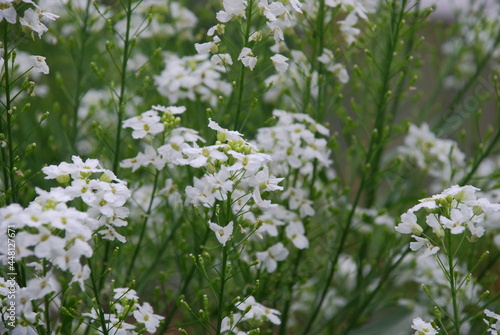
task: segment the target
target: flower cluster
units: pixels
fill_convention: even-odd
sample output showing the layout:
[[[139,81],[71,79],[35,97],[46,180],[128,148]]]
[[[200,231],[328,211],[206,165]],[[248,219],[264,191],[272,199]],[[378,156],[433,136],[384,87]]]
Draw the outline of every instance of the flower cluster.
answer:
[[[154,314],[152,306],[148,303],[139,304],[139,298],[135,290],[128,288],[115,288],[113,298],[114,300],[111,309],[112,313],[108,313],[104,314],[105,325],[100,326],[107,328],[108,333],[116,335],[123,334],[132,335],[144,333],[146,331],[151,334],[155,333],[164,317],[159,315]],[[83,316],[89,318],[91,322],[102,322],[97,311],[93,308],[91,313],[84,313]],[[127,322],[132,315],[136,322],[134,324]]]
[[[25,287],[21,287],[11,279],[8,281],[0,276],[0,316],[2,320],[0,323],[0,334],[37,334],[35,327],[46,322],[44,312],[46,308],[50,311],[58,310],[61,304],[61,300],[57,294],[61,291],[61,286],[51,271],[47,274],[28,280]],[[43,301],[44,298],[51,302],[46,307],[42,304],[34,304],[34,302]],[[14,295],[16,300],[11,300]],[[9,328],[7,328],[7,323],[8,319]],[[16,307],[12,311],[12,306]],[[15,291],[15,295],[11,294]]]
[[[447,76],[445,80],[445,85],[452,88],[462,88],[466,79],[474,75],[476,68],[474,65],[481,61],[485,56],[490,55],[491,59],[492,67],[497,68],[500,64],[500,46],[496,40],[497,33],[500,28],[500,22],[495,14],[500,10],[500,6],[493,1],[481,0],[472,1],[466,6],[456,6],[455,11],[455,19],[460,22],[460,31],[442,45],[443,53],[457,58],[454,63],[455,71]]]
[[[358,23],[358,19],[368,20],[367,14],[374,11],[374,6],[367,1],[359,0],[326,0],[324,3],[325,7],[334,8],[338,9],[346,15],[344,19],[337,21],[339,28],[342,33],[346,43],[349,45],[353,44],[362,31],[354,26]],[[317,17],[320,7],[319,2],[314,0],[306,0],[304,6],[304,10],[310,17]],[[327,21],[332,20],[328,16]]]
[[[29,6],[23,6],[24,11],[22,14],[17,11],[14,0],[5,0],[1,2],[0,11],[0,22],[5,21],[13,25],[19,24],[22,31],[30,32],[33,38],[35,33],[36,33],[40,39],[44,33],[48,31],[48,29],[44,22],[57,20],[58,16],[47,11],[45,7],[48,3],[44,2],[38,4],[33,1],[23,1]],[[49,74],[49,69],[45,61],[45,57],[33,55],[29,59],[28,61],[32,68],[45,74]],[[5,53],[2,45],[0,45],[0,68],[3,68]],[[4,70],[0,69],[0,76]]]
[[[494,212],[500,211],[500,204],[491,204],[487,198],[478,198],[476,194],[479,189],[469,185],[461,187],[459,186],[454,186],[445,190],[441,193],[425,199],[420,200],[419,204],[414,206],[401,216],[401,223],[394,229],[403,234],[411,234],[415,241],[410,243],[411,249],[415,251],[425,247],[424,256],[436,254],[440,249],[440,242],[447,233],[454,235],[468,233],[470,241],[473,241],[483,236],[485,230],[481,225],[485,219],[485,216]],[[438,240],[419,236],[422,235],[426,236],[429,234],[424,234],[424,228],[418,223],[418,219],[415,213],[423,208],[427,210],[426,223],[432,230]]]
[[[194,101],[197,99],[208,103],[212,106],[216,106],[220,94],[226,96],[230,94],[232,90],[232,86],[222,78],[225,68],[210,61],[207,54],[180,57],[172,53],[165,53],[165,68],[160,75],[154,77],[158,92],[163,96],[169,99],[170,102],[174,104],[183,99]]]
[[[275,110],[272,115],[278,119],[276,126],[259,129],[256,138],[256,144],[272,156],[270,169],[273,174],[285,176],[289,176],[298,171],[298,177],[294,185],[289,185],[283,195],[283,199],[287,200],[289,209],[298,211],[301,218],[314,215],[314,211],[311,200],[308,199],[311,179],[315,169],[329,168],[331,164],[329,148],[325,139],[317,136],[329,136],[329,130],[315,121],[308,115],[299,113],[291,113],[281,110]]]
[[[226,334],[246,335],[248,332],[241,331],[236,327],[241,323],[251,320],[261,320],[268,321],[276,325],[280,325],[281,321],[279,317],[280,312],[274,309],[269,308],[257,302],[253,296],[249,296],[243,301],[236,303],[236,308],[241,312],[232,314],[226,317],[222,321],[222,326],[221,333]]]
[[[488,332],[492,335],[497,335],[500,330],[500,315],[493,312],[485,308],[484,313],[488,318],[489,318],[493,320],[493,322],[485,319],[484,318],[484,322],[489,326]]]
[[[411,253],[404,258],[402,269],[399,273],[398,284],[401,287],[406,287],[409,283],[414,283],[420,286],[425,287],[425,291],[416,291],[414,296],[409,296],[399,300],[399,305],[410,311],[414,317],[431,318],[435,313],[429,306],[441,306],[446,313],[453,314],[453,299],[447,274],[442,270],[450,265],[447,257],[443,255],[438,255],[440,261],[434,261],[427,257]],[[463,266],[458,265],[459,260],[454,258],[454,274],[457,283],[463,283],[457,289],[456,295],[460,297],[460,304],[457,311],[460,317],[465,319],[470,308],[475,305],[480,298],[482,288],[474,277],[470,276],[470,270]],[[471,324],[468,319],[461,326],[463,333],[470,333]],[[432,296],[432,305],[429,297]]]
[[[268,164],[271,160],[270,155],[259,153],[256,147],[243,139],[242,134],[236,131],[230,131],[221,127],[215,122],[210,120],[208,127],[217,131],[217,142],[213,145],[201,147],[187,147],[182,150],[182,158],[177,161],[181,164],[205,169],[206,173],[200,178],[195,177],[193,186],[188,186],[185,191],[188,203],[214,209],[218,201],[229,201],[233,203],[232,208],[233,214],[237,217],[241,215],[247,220],[253,223],[258,222],[251,210],[260,209],[265,212],[274,207],[269,200],[262,200],[262,193],[283,189],[278,184],[283,178],[275,178],[269,171]],[[224,245],[232,232],[232,225],[228,222],[226,226],[227,230],[224,234],[221,226],[211,223],[210,227],[216,234],[220,242]]]
[[[400,153],[404,156],[413,159],[418,168],[425,170],[433,177],[443,181],[446,185],[460,177],[461,170],[465,165],[465,156],[460,150],[456,142],[448,139],[438,139],[435,134],[431,132],[427,124],[423,123],[420,127],[414,125],[410,125],[409,131],[404,141],[404,145],[400,149]]]
[[[192,40],[194,36],[194,28],[197,26],[198,20],[197,16],[190,10],[182,5],[180,2],[171,0],[165,1],[149,1],[137,2],[136,7],[133,12],[130,20],[131,24],[130,30],[136,35],[140,34],[141,39],[178,37],[182,40]],[[126,17],[115,24],[115,29],[121,36],[125,36],[126,28]]]
[[[156,169],[161,170],[166,164],[181,165],[180,160],[183,156],[181,151],[185,148],[197,147],[197,141],[203,141],[196,131],[187,128],[179,127],[180,119],[177,115],[184,113],[186,108],[182,106],[172,106],[168,107],[156,105],[150,110],[145,112],[138,116],[127,119],[123,123],[123,128],[133,128],[132,137],[136,139],[141,139],[146,143],[151,141],[154,135],[165,133],[162,143],[166,143],[156,148],[150,144],[145,144],[145,151],[140,153],[136,157],[123,160],[120,167],[130,168],[134,171],[141,167],[145,167],[152,164]]]
[[[102,168],[97,160],[91,159],[84,161],[79,157],[73,155],[71,163],[62,162],[59,166],[53,165],[42,168],[47,179],[55,179],[66,187],[55,187],[47,191],[36,188],[38,196],[25,208],[16,203],[0,209],[0,228],[2,244],[7,245],[7,230],[9,226],[17,228],[16,262],[25,261],[39,277],[28,282],[21,292],[26,292],[25,300],[21,299],[19,304],[23,320],[33,325],[42,320],[37,318],[29,297],[37,299],[57,291],[56,281],[51,278],[51,272],[57,268],[72,274],[71,283],[78,283],[81,289],[85,290],[84,282],[90,275],[90,267],[82,262],[82,258],[87,259],[93,256],[92,239],[97,233],[104,239],[125,242],[125,238],[114,229],[128,224],[125,220],[129,213],[128,209],[123,206],[131,195],[125,183],[119,179],[110,171]],[[78,200],[84,205],[85,211],[72,207],[70,203]],[[7,250],[2,250],[0,255],[2,263],[7,264]]]
[[[439,328],[435,328],[431,323],[423,321],[420,317],[416,317],[418,318],[413,319],[413,323],[411,327],[413,329],[417,331],[413,334],[416,335],[436,335],[438,334]]]
[[[278,72],[285,72],[288,67],[288,58],[279,53],[282,44],[284,44],[284,29],[291,28],[295,23],[293,13],[302,13],[302,4],[297,0],[291,0],[286,4],[282,1],[276,1],[262,0],[258,1],[236,0],[224,0],[222,4],[224,9],[217,13],[216,17],[219,23],[208,30],[207,35],[212,37],[212,41],[205,43],[197,43],[196,48],[199,54],[213,54],[212,58],[217,62],[221,61],[225,64],[231,65],[233,62],[230,54],[220,52],[222,38],[225,33],[227,23],[242,18],[248,19],[247,14],[252,15],[255,13],[259,14],[265,21],[265,25],[262,30],[258,29],[254,31],[248,37],[248,42],[258,42],[267,36],[271,36],[274,40],[275,44],[271,49],[275,54],[269,58]],[[257,63],[258,59],[251,47],[246,45],[241,50],[237,59],[246,67],[253,70]],[[256,3],[257,11],[247,7]]]

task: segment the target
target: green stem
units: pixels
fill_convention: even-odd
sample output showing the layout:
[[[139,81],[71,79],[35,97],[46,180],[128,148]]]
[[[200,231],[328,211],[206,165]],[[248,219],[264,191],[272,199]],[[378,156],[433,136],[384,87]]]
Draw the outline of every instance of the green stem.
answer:
[[[92,1],[88,0],[86,6],[82,24],[80,28],[80,44],[77,51],[76,58],[77,56],[76,67],[76,85],[74,98],[73,105],[73,116],[71,140],[71,144],[74,151],[77,152],[77,148],[76,143],[78,139],[78,111],[81,103],[82,95],[81,91],[84,71],[83,64],[86,54],[86,46],[89,35],[88,30],[89,13],[90,7]]]
[[[324,31],[325,9],[325,0],[320,0],[319,3],[318,16],[316,19],[316,25],[313,30],[313,36],[314,42],[312,50],[311,61],[311,73],[307,74],[306,83],[304,93],[302,99],[302,109],[304,113],[307,113],[309,104],[311,104],[312,78],[312,74],[316,71],[317,61],[318,55],[321,55],[323,49],[324,43]],[[319,85],[318,89],[321,93],[321,85]],[[322,69],[322,64],[320,64],[320,69]],[[316,115],[317,120],[319,115]]]
[[[162,334],[166,333],[167,329],[175,314],[178,308],[179,304],[174,304],[172,308],[168,313],[165,318],[165,319],[160,327],[158,334]],[[179,297],[183,296],[186,292],[188,287],[194,276],[196,268],[196,264],[193,264],[188,274],[185,278],[182,286],[177,296]],[[199,244],[195,253],[195,255],[200,253],[208,238],[211,230],[207,228],[204,236],[202,240]]]
[[[286,289],[287,295],[284,306],[282,309],[281,322],[278,335],[287,335],[287,326],[289,315],[291,305],[293,296],[293,289],[298,273],[298,268],[300,264],[301,259],[304,252],[303,250],[299,250],[296,257],[291,275],[291,280],[289,280],[288,284]]]
[[[466,96],[466,94],[479,77],[482,72],[486,67],[491,59],[494,51],[490,51],[477,63],[476,71],[472,77],[467,80],[462,88],[457,92],[449,105],[448,111],[438,122],[433,129],[440,129],[443,131],[443,135],[445,135],[450,131],[456,128],[450,127],[444,128],[445,124],[449,118],[455,114],[455,109],[460,101]],[[500,30],[494,40],[491,50],[495,50],[498,45],[500,45]],[[462,122],[468,117],[462,117]]]
[[[483,160],[489,156],[494,147],[500,139],[500,130],[497,130],[495,136],[490,143],[484,152],[483,152],[479,155],[478,159],[475,160],[473,165],[471,169],[462,179],[459,185],[463,185],[469,181],[473,176],[479,167]]]
[[[369,171],[369,178],[370,182],[367,189],[367,207],[372,206],[374,202],[379,178],[377,176],[384,146],[383,143],[386,137],[385,132],[386,114],[389,97],[388,93],[392,75],[391,71],[399,37],[401,24],[404,16],[404,12],[407,1],[403,0],[400,9],[396,8],[396,2],[391,7],[391,35],[387,42],[386,53],[383,58],[385,61],[382,70],[382,86],[379,95],[376,107],[376,118],[374,127],[375,131],[372,134],[372,139],[369,143],[375,147],[368,149],[373,150],[374,154],[369,161],[371,168]]]
[[[10,203],[17,203],[17,187],[15,178],[14,163],[14,155],[12,131],[13,124],[12,123],[12,110],[10,74],[9,62],[11,53],[8,48],[8,30],[9,24],[4,19],[3,23],[4,27],[3,31],[4,59],[4,73],[3,75],[5,79],[5,94],[6,102],[5,101],[7,140],[8,162],[7,174],[4,168],[4,173],[6,193],[8,195],[8,186],[10,183]],[[8,197],[7,198],[6,198],[9,203]]]
[[[127,74],[127,65],[130,55],[131,44],[130,35],[132,12],[132,0],[128,0],[127,4],[126,13],[126,31],[124,39],[124,47],[121,68],[121,82],[118,105],[118,116],[116,133],[115,144],[113,167],[113,171],[116,175],[119,165],[121,146],[121,136],[123,119],[125,110],[125,106],[126,98],[125,93]]]
[[[224,295],[226,280],[227,261],[228,257],[228,246],[223,246],[223,250],[222,267],[220,276],[221,280],[219,291],[218,304],[218,310],[217,331],[217,335],[221,334],[222,325],[222,321],[225,316],[223,312],[224,308]]]
[[[102,286],[98,287],[97,282],[92,264],[89,260],[88,265],[91,271],[90,277],[92,286],[92,289],[94,293],[95,301],[97,306],[96,311],[100,320],[101,324],[102,332],[103,335],[108,335],[108,330],[106,326],[106,320],[104,314],[105,314],[103,308],[100,297],[100,293]]]
[[[319,312],[328,292],[331,283],[334,277],[337,266],[338,260],[344,249],[347,238],[349,234],[352,223],[353,217],[361,197],[362,192],[365,186],[366,180],[366,173],[364,173],[362,177],[361,183],[357,192],[356,196],[348,215],[345,226],[342,232],[341,237],[336,250],[335,254],[330,263],[330,269],[325,284],[317,301],[310,314],[305,326],[302,332],[302,335],[310,334],[310,331],[315,320],[318,316]],[[368,152],[367,157],[369,157],[370,152]]]
[[[452,298],[453,310],[453,322],[456,334],[456,335],[460,335],[460,322],[458,304],[457,298],[456,281],[454,268],[453,263],[453,255],[452,248],[451,233],[447,232],[448,252],[448,265],[450,288]]]
[[[153,184],[153,188],[152,192],[147,211],[144,218],[141,231],[140,233],[139,240],[135,248],[125,279],[125,283],[127,283],[133,270],[135,262],[142,244],[144,237],[149,217],[150,217],[153,206],[154,198],[155,200],[155,195],[158,184],[158,182],[160,171],[156,170]]]
[[[234,128],[236,130],[238,130],[239,124],[239,120],[242,108],[245,83],[246,67],[241,63],[240,70],[240,76],[238,85],[238,95],[236,113]],[[253,0],[249,0],[246,9],[246,13],[247,19],[243,39],[244,37],[244,47],[247,47],[251,28],[252,14]]]

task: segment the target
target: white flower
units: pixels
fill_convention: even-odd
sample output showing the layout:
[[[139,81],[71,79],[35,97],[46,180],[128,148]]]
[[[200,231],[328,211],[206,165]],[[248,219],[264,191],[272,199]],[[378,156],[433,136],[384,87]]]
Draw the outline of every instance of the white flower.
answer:
[[[148,303],[144,303],[141,307],[139,304],[137,311],[136,309],[133,314],[138,323],[143,323],[145,326],[147,331],[152,334],[156,332],[157,329],[160,324],[160,322],[165,317],[154,314],[152,306]]]
[[[432,323],[424,322],[420,317],[416,317],[418,318],[413,319],[413,323],[411,327],[413,329],[417,331],[413,334],[416,335],[437,335],[438,333],[438,329],[436,329],[430,324]]]
[[[90,276],[90,271],[91,273],[89,266],[87,265],[82,266],[79,262],[73,262],[75,263],[71,263],[71,267],[70,271],[72,272],[73,276],[73,277],[70,283],[78,283],[83,292],[84,290],[85,292],[85,283],[84,285],[85,280],[89,278]]]
[[[244,47],[240,53],[238,57],[238,59],[242,62],[245,67],[249,67],[253,72],[253,70],[257,62],[257,57],[253,54],[251,49],[247,47]]]
[[[208,127],[218,132],[218,139],[219,141],[224,142],[227,140],[238,141],[243,140],[243,134],[242,134],[237,131],[231,131],[221,127],[218,123],[209,118],[209,122]]]
[[[289,59],[286,57],[279,54],[275,54],[277,55],[272,56],[271,59],[273,62],[273,64],[278,72],[284,72],[288,69],[289,65],[287,62]]]
[[[344,20],[340,21],[339,20],[340,28],[340,29],[343,33],[346,41],[348,45],[350,45],[356,40],[356,36],[360,34],[360,29],[354,27],[354,26],[357,22],[358,18],[355,13],[356,12],[352,12],[348,14],[348,15]]]
[[[243,320],[254,319],[259,319],[266,318],[275,325],[279,325],[281,322],[279,318],[280,312],[274,309],[271,309],[257,302],[253,296],[250,296],[236,306],[240,311],[247,311],[242,317]]]
[[[275,271],[277,267],[277,262],[285,260],[289,254],[289,250],[284,247],[283,243],[279,242],[271,247],[267,251],[261,252],[257,252],[256,255],[261,262],[259,265],[261,267],[265,267],[268,273],[271,273]]]
[[[298,249],[305,249],[309,247],[309,242],[306,236],[305,235],[305,230],[303,225],[302,222],[298,221],[292,221],[285,227],[286,235]]]
[[[247,4],[246,0],[223,0],[223,5],[224,9],[223,11],[219,11],[216,15],[217,20],[221,22],[225,23],[235,18],[245,16],[245,12]]]
[[[39,72],[46,74],[49,74],[49,68],[46,63],[45,60],[47,58],[40,56],[30,56],[29,61],[31,66]]]
[[[410,234],[412,233],[416,235],[420,235],[423,231],[422,227],[418,225],[416,215],[412,212],[408,212],[401,215],[401,222],[396,228],[395,226],[395,230],[403,234]]]
[[[133,128],[132,137],[135,139],[143,138],[148,135],[152,135],[160,133],[164,130],[164,126],[161,120],[156,111],[147,111],[136,117],[129,118],[123,122],[123,128]]]
[[[8,22],[12,24],[15,24],[17,15],[16,11],[12,4],[13,0],[0,0],[0,23],[4,19]]]
[[[262,11],[264,16],[270,21],[276,21],[278,17],[282,15],[287,12],[286,8],[284,6],[281,2],[277,1],[273,1],[269,5],[268,0],[260,0],[258,6],[261,10]]]
[[[210,53],[214,54],[218,52],[218,43],[222,40],[217,36],[213,36],[213,41],[204,43],[195,43],[195,48],[198,54],[205,54]]]
[[[233,232],[233,221],[231,221],[228,225],[224,227],[220,226],[217,224],[210,221],[209,222],[209,227],[215,234],[218,241],[220,242],[224,247],[231,236]]]
[[[490,326],[489,327],[488,332],[492,335],[497,335],[500,330],[500,315],[497,314],[485,308],[484,312],[487,317],[494,319],[494,321],[492,322],[488,320],[484,319],[483,319],[485,323]]]
[[[213,65],[232,65],[233,63],[232,59],[230,54],[226,53],[222,54],[216,54],[212,56],[210,60]]]
[[[164,113],[173,115],[180,114],[184,113],[186,111],[186,107],[184,106],[168,106],[168,107],[160,105],[154,105],[150,108],[152,108],[152,110],[162,112]]]
[[[106,224],[104,229],[98,231],[99,234],[101,234],[103,239],[109,240],[114,241],[112,240],[117,240],[121,242],[121,243],[125,243],[126,242],[126,238],[117,232],[116,231],[112,226]]]
[[[24,17],[20,18],[19,22],[20,22],[22,26],[27,28],[37,33],[41,39],[41,36],[49,29],[40,21],[39,16],[37,12],[30,8],[24,12]]]
[[[433,245],[428,239],[419,237],[415,235],[411,236],[416,239],[416,242],[410,242],[410,249],[414,251],[415,251],[419,250],[422,246],[426,246],[427,249],[425,251],[421,257],[425,257],[436,254],[440,249],[439,247]]]

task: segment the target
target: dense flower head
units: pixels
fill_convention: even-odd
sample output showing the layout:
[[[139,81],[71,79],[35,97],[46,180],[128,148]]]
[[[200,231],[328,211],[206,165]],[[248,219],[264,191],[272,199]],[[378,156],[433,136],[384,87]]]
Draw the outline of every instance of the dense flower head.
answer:
[[[442,239],[448,231],[449,234],[456,235],[467,233],[471,242],[483,236],[485,231],[482,224],[488,214],[500,211],[500,204],[492,204],[487,198],[478,198],[476,192],[480,190],[470,185],[462,186],[455,185],[429,198],[421,199],[419,204],[415,205],[405,213],[401,215],[401,223],[394,229],[403,234],[414,234],[411,236],[417,240],[410,244],[411,250],[417,250],[424,246],[426,247],[425,255],[431,255],[435,254],[439,251],[439,247],[433,244],[430,239],[418,237],[424,232],[424,228],[419,224],[416,212],[422,209],[426,209],[427,213],[426,218],[426,222],[438,239]]]
[[[410,125],[409,131],[404,141],[404,145],[400,149],[400,153],[404,156],[413,159],[419,168],[428,172],[433,177],[443,181],[445,183],[449,183],[456,179],[461,175],[461,170],[465,165],[465,156],[460,150],[457,143],[451,140],[437,138],[435,134],[431,132],[427,124],[423,123],[419,128],[415,125]]]
[[[493,312],[485,308],[484,313],[484,314],[491,320],[483,319],[485,323],[489,326],[488,333],[492,335],[497,335],[500,330],[500,315]]]
[[[217,132],[217,142],[213,145],[201,147],[187,147],[182,150],[182,158],[177,161],[183,165],[189,165],[196,168],[204,167],[207,172],[201,179],[195,178],[194,186],[187,186],[186,193],[189,203],[198,204],[212,208],[217,200],[222,201],[227,200],[227,194],[231,193],[236,186],[248,194],[252,194],[253,201],[257,204],[263,203],[260,192],[279,190],[283,188],[276,184],[281,180],[265,173],[267,164],[271,161],[270,156],[257,152],[256,147],[243,139],[242,134],[222,128],[215,121],[210,120],[209,127]],[[262,183],[269,186],[260,187]]]
[[[434,328],[434,327],[431,323],[423,321],[420,317],[418,317],[413,320],[413,323],[411,327],[413,329],[417,331],[413,334],[416,335],[437,335],[439,329]]]
[[[214,65],[210,60],[208,54],[203,54],[192,56],[179,57],[178,55],[171,53],[165,53],[165,68],[160,75],[155,77],[155,82],[159,93],[169,99],[170,103],[174,104],[183,99],[194,101],[198,98],[202,101],[208,102],[212,107],[217,105],[219,95],[229,95],[232,90],[232,86],[223,79],[222,75],[225,71],[224,67],[219,65]]]
[[[139,303],[139,298],[134,290],[126,287],[124,288],[114,288],[113,302],[110,306],[110,313],[104,314],[107,328],[111,334],[141,334],[146,331],[151,334],[155,333],[164,317],[159,315],[155,314],[152,306],[146,302],[142,304]],[[102,322],[96,310],[93,307],[90,313],[83,313],[83,316],[87,318],[92,322]],[[133,316],[136,322],[133,324],[124,322],[124,320]]]
[[[15,203],[0,209],[0,227],[2,244],[6,244],[8,226],[17,228],[16,241],[16,262],[22,261],[36,273],[45,269],[43,273],[57,269],[69,272],[72,276],[70,283],[77,283],[81,289],[85,292],[85,281],[90,277],[90,269],[85,260],[93,256],[92,238],[101,234],[104,239],[125,241],[124,237],[114,229],[128,224],[124,220],[128,215],[128,209],[123,207],[131,195],[125,183],[116,177],[112,172],[101,167],[99,161],[92,159],[83,160],[77,156],[72,156],[72,163],[63,162],[58,165],[47,166],[42,169],[47,179],[55,179],[65,187],[54,187],[47,191],[37,188],[37,197],[25,208]],[[54,292],[58,293],[60,290],[54,277],[40,276],[29,281],[27,287],[20,290],[27,293],[31,299],[41,299]],[[26,306],[25,321],[36,322],[28,318],[31,312],[31,303]],[[6,251],[0,251],[1,262],[6,264],[8,259]],[[71,205],[76,200],[81,204],[78,209]],[[20,307],[24,308],[25,303],[20,303]]]

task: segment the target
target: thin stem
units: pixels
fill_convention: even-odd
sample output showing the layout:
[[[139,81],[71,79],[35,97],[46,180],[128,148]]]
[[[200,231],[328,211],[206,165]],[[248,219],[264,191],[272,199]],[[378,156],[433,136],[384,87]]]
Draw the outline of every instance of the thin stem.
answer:
[[[100,291],[101,287],[97,288],[97,281],[95,277],[95,273],[93,269],[92,262],[88,262],[88,265],[91,271],[90,277],[95,299],[97,307],[96,310],[98,314],[101,324],[102,331],[103,335],[107,335],[108,334],[108,330],[106,326],[106,322],[103,308],[100,297]]]
[[[74,151],[77,152],[76,143],[78,139],[78,111],[81,103],[82,95],[82,82],[84,70],[83,67],[83,62],[85,58],[86,54],[86,46],[89,35],[88,31],[89,11],[92,0],[87,0],[87,3],[80,31],[80,44],[76,54],[77,58],[76,71],[76,85],[74,98],[73,105],[73,117],[71,140],[71,144]]]
[[[194,276],[196,268],[196,264],[193,264],[188,274],[185,278],[182,286],[177,295],[178,297],[182,297],[186,292]],[[172,308],[168,313],[157,334],[162,334],[166,333],[167,329],[175,314],[178,308],[179,304],[174,304]],[[207,228],[204,236],[202,240],[194,254],[198,254],[202,251],[202,246],[205,245],[211,231],[211,230]]]
[[[452,298],[453,310],[453,322],[456,334],[456,335],[460,335],[460,323],[458,305],[457,297],[456,282],[454,267],[453,262],[452,244],[451,237],[451,233],[447,231],[448,253],[448,265],[450,288]]]
[[[240,114],[242,109],[244,88],[245,86],[245,80],[246,68],[242,63],[240,69],[240,76],[238,86],[238,95],[236,113],[234,128],[236,130],[238,130]],[[247,47],[250,34],[252,17],[252,12],[253,0],[249,0],[247,6],[246,11],[247,19],[243,39],[244,37],[244,47]]]
[[[121,145],[121,136],[122,126],[125,109],[126,96],[125,96],[127,72],[127,64],[130,56],[131,48],[130,31],[131,27],[132,11],[132,0],[127,0],[126,17],[126,31],[124,41],[124,47],[122,59],[121,70],[121,82],[118,105],[118,116],[116,133],[115,144],[113,167],[113,171],[116,175],[119,165]]]
[[[221,281],[219,290],[218,303],[218,313],[217,328],[217,332],[216,334],[220,335],[221,333],[222,325],[222,321],[225,316],[223,315],[224,305],[224,295],[226,280],[227,261],[228,255],[228,246],[223,246],[223,250],[222,267],[220,275]]]
[[[10,183],[10,202],[13,203],[17,202],[17,191],[14,168],[14,155],[12,131],[13,124],[12,123],[12,109],[11,92],[10,73],[9,62],[11,53],[8,48],[8,29],[9,25],[6,20],[3,20],[4,29],[3,30],[4,59],[4,63],[5,93],[6,102],[5,103],[7,140],[8,162],[7,174],[4,169],[5,186],[7,195],[9,194],[8,190],[8,186]],[[9,202],[8,197],[6,202]]]
[[[371,156],[369,162],[371,166],[368,179],[372,181],[368,184],[367,195],[367,208],[374,204],[378,180],[377,176],[384,145],[384,141],[386,137],[385,133],[386,115],[389,96],[389,87],[392,75],[391,71],[394,60],[396,48],[400,33],[401,22],[402,22],[407,1],[405,0],[401,3],[398,13],[395,2],[391,8],[391,22],[390,27],[392,33],[387,43],[386,53],[383,58],[385,60],[382,70],[382,86],[379,93],[376,110],[376,118],[370,144],[374,146],[374,153],[372,158]]]
[[[156,169],[156,171],[153,183],[153,188],[152,192],[147,211],[144,218],[138,242],[135,248],[125,279],[125,283],[127,283],[133,270],[135,262],[142,244],[144,237],[149,217],[150,217],[153,206],[153,204],[155,197],[160,171]]]

